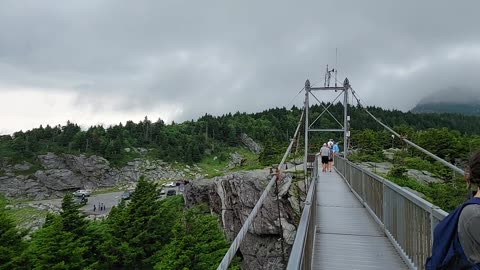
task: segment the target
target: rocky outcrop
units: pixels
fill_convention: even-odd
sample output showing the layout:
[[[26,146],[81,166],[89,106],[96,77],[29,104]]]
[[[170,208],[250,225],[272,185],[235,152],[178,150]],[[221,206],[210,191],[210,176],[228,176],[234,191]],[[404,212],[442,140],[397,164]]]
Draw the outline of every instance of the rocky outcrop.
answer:
[[[431,173],[427,171],[423,170],[422,171],[414,169],[407,169],[406,175],[410,178],[414,179],[423,184],[434,183],[440,183],[444,181],[436,177]],[[387,174],[393,168],[393,164],[389,162],[383,162],[379,163],[371,162],[363,162],[358,164],[359,166],[368,170],[375,173]]]
[[[393,164],[389,162],[383,162],[379,163],[371,162],[363,162],[358,164],[359,166],[364,168],[372,172],[377,173],[387,174],[393,166]]]
[[[434,175],[427,171],[423,170],[423,171],[412,169],[408,169],[407,174],[408,177],[415,179],[423,184],[434,183],[439,183],[444,182],[440,179],[435,177]]]
[[[242,166],[244,164],[245,160],[241,155],[236,152],[232,153],[230,153],[230,161],[226,168],[227,170],[230,169],[234,168],[238,166]]]
[[[46,155],[39,155],[38,158],[41,168],[33,172],[25,172],[31,170],[33,165],[25,162],[13,165],[1,164],[0,169],[0,193],[8,197],[42,199],[62,196],[64,193],[77,189],[95,189],[133,183],[142,175],[151,180],[175,180],[187,178],[198,178],[202,176],[201,168],[193,167],[185,171],[179,171],[174,169],[169,165],[159,160],[151,161],[144,159],[135,159],[122,168],[116,168],[111,166],[108,160],[102,157],[93,155],[92,156],[80,155],[46,153]]]
[[[273,189],[268,195],[241,245],[239,250],[243,258],[242,269],[285,269],[289,254],[294,240],[296,229],[294,219],[297,214],[288,199],[293,195],[290,191],[291,177],[287,174],[279,187],[279,200],[277,200],[276,194]],[[186,205],[190,206],[198,203],[207,203],[212,211],[220,215],[227,239],[231,241],[234,239],[258,200],[270,179],[268,172],[264,170],[239,172],[208,180],[197,180],[186,185],[184,194]],[[279,210],[281,218],[279,222]]]
[[[262,150],[260,145],[257,143],[245,133],[243,133],[240,135],[240,139],[243,144],[251,151],[257,154],[259,154],[261,151]]]

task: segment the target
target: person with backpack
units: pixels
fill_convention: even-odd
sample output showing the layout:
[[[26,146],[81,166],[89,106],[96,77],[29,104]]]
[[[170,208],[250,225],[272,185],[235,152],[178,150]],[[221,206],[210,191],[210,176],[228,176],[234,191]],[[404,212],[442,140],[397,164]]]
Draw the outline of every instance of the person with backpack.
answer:
[[[449,269],[460,269],[480,270],[480,151],[473,155],[469,162],[469,166],[465,174],[465,178],[469,190],[472,185],[476,187],[476,192],[473,197],[469,199],[453,211],[436,226],[434,232],[434,239],[432,249],[432,256],[427,259],[425,266],[426,270]]]
[[[332,148],[333,147],[329,147],[329,157],[328,162],[329,160],[328,165],[329,171],[332,172],[333,162],[334,156],[334,152]]]

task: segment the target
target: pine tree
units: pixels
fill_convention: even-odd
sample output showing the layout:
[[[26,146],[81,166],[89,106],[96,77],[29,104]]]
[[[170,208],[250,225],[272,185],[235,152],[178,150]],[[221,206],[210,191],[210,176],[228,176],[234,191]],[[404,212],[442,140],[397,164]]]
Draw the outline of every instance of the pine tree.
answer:
[[[155,265],[155,269],[160,270],[168,270],[172,269],[179,270],[187,269],[196,270],[200,270],[215,269],[221,261],[229,246],[219,225],[218,217],[210,214],[208,210],[205,206],[196,206],[185,211],[181,218],[179,218],[172,229],[173,237],[172,241],[156,255],[157,264]],[[230,269],[237,269],[236,261]]]
[[[22,238],[25,235],[18,230],[17,230],[15,225],[13,221],[7,212],[4,201],[0,199],[0,269],[2,270],[13,269],[16,261],[26,246]]]
[[[156,184],[147,180],[142,176],[139,180],[136,188],[128,205],[121,203],[119,206],[112,210],[113,212],[107,220],[111,229],[114,244],[113,251],[111,255],[117,258],[116,266],[128,269],[139,269],[151,266],[156,263],[149,258],[170,241],[170,232],[178,214],[183,206],[183,201],[181,197],[175,197],[164,200],[160,202],[158,198],[158,192]]]
[[[80,215],[79,210],[79,206],[74,202],[73,197],[69,192],[64,197],[62,202],[62,206],[61,219],[63,227],[62,229],[67,232],[70,232],[74,234],[78,237],[85,236],[85,228],[87,223],[85,219]]]
[[[49,225],[43,227],[33,234],[31,242],[29,246],[23,255],[22,260],[26,265],[27,270],[31,268],[36,269],[84,269],[86,265],[84,258],[84,254],[87,249],[80,240],[79,242],[75,233],[65,231],[63,222],[61,217],[57,216],[56,217],[50,216]]]

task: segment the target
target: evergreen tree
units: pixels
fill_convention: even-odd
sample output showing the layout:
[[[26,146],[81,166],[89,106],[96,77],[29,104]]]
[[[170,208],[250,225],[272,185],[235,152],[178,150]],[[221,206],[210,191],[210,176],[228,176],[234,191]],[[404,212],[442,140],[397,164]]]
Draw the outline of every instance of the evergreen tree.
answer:
[[[15,225],[13,221],[7,212],[5,208],[5,202],[0,197],[0,270],[5,270],[14,269],[15,266],[19,257],[26,246],[22,238],[25,235],[18,230],[17,230]]]
[[[228,249],[230,245],[225,239],[223,232],[219,225],[218,217],[210,214],[208,210],[203,206],[197,206],[184,211],[182,218],[178,219],[173,228],[173,240],[156,255],[158,263],[154,266],[156,270],[181,270],[185,269],[196,270],[202,270],[215,269],[221,261],[225,253]],[[233,269],[238,266],[234,262]]]
[[[77,239],[77,236],[73,233],[64,230],[64,225],[60,216],[54,217],[51,216],[48,225],[44,226],[32,235],[32,239],[27,249],[22,257],[22,261],[28,266],[27,269],[37,269],[41,270],[56,269],[84,269],[86,266],[84,255],[87,249],[83,243]]]
[[[80,215],[79,210],[79,206],[74,202],[72,194],[68,193],[63,197],[62,206],[61,219],[64,231],[74,233],[78,237],[85,235],[86,220]]]
[[[129,269],[140,269],[152,267],[155,262],[151,257],[159,250],[170,241],[171,236],[170,232],[178,214],[183,206],[183,202],[182,198],[178,196],[159,201],[158,197],[159,195],[156,184],[147,180],[142,176],[138,182],[130,203],[127,205],[121,203],[118,208],[112,209],[113,212],[107,220],[111,229],[111,233],[113,237],[113,252],[109,255],[117,258],[114,266]]]

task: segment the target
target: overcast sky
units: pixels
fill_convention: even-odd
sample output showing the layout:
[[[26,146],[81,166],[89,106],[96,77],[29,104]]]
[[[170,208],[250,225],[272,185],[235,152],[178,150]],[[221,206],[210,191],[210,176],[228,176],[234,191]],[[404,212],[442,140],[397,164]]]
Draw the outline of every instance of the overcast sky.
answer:
[[[238,111],[259,111],[273,107],[291,106],[291,100],[303,86],[306,79],[323,84],[325,65],[337,65],[340,80],[347,76],[354,88],[368,105],[409,110],[420,100],[433,92],[451,88],[467,88],[480,93],[480,30],[480,1],[384,1],[233,1],[182,1],[178,0],[126,1],[115,0],[39,1],[0,0],[0,134],[50,124],[64,124],[68,119],[84,126],[102,123],[106,125],[131,120],[139,121],[147,114],[152,121],[160,117],[168,122],[194,119],[208,112],[215,115]],[[300,105],[303,97],[298,96],[293,103]],[[338,48],[337,62],[334,48]],[[320,96],[325,101],[329,100],[327,96]]]

